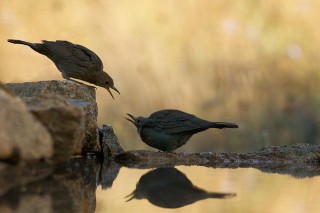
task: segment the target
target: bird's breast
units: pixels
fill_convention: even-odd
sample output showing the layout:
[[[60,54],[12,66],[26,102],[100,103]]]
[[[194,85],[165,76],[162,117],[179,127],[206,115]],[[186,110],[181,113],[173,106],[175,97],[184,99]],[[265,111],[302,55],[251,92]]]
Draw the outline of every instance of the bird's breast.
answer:
[[[167,134],[162,131],[160,131],[155,128],[142,128],[138,130],[141,140],[150,146],[158,149],[164,151],[170,151],[174,150],[183,145],[184,145],[191,136],[192,135],[180,134]]]

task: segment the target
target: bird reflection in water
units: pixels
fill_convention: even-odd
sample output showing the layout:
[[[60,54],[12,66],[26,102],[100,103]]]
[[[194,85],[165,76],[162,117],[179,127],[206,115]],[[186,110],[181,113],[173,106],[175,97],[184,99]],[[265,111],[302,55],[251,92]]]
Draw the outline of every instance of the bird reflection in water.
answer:
[[[125,197],[130,199],[126,200],[129,201],[135,199],[147,199],[151,203],[157,206],[164,208],[179,208],[196,202],[202,200],[209,198],[231,198],[237,195],[234,193],[222,193],[208,192],[193,185],[191,181],[187,177],[187,176],[175,168],[158,168],[147,173],[142,176],[136,186],[136,189],[129,195]]]

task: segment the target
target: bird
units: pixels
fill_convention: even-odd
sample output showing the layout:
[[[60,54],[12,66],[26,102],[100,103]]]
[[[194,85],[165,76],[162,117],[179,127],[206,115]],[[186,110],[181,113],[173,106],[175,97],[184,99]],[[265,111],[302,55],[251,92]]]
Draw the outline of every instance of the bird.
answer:
[[[131,118],[125,118],[129,121],[135,125],[138,133],[142,141],[148,145],[159,150],[167,152],[171,152],[175,150],[183,145],[195,134],[206,130],[210,128],[238,128],[238,124],[223,122],[212,122],[201,119],[193,115],[179,110],[171,109],[165,109],[153,113],[148,117],[136,117],[128,113],[126,114]]]
[[[82,45],[74,44],[68,41],[60,40],[54,41],[50,41],[42,40],[42,43],[33,43],[20,40],[8,39],[8,42],[15,44],[20,44],[28,46],[35,51],[39,53],[48,57],[56,66],[58,70],[62,73],[62,77],[67,80],[71,78],[82,80],[95,85],[105,88],[109,92],[114,100],[114,97],[110,90],[110,88],[114,90],[120,94],[120,92],[115,88],[113,80],[107,73],[103,71],[103,64],[100,58],[92,51]]]
[[[210,198],[222,199],[235,197],[237,195],[235,193],[231,193],[209,192],[196,186],[189,180],[187,176],[174,167],[169,168],[158,168],[148,172],[141,177],[136,185],[136,189],[130,194],[125,197],[128,198],[127,202],[136,199],[147,199],[151,203],[157,206],[164,208],[171,208],[169,209],[179,208],[184,206],[189,205],[198,201]]]

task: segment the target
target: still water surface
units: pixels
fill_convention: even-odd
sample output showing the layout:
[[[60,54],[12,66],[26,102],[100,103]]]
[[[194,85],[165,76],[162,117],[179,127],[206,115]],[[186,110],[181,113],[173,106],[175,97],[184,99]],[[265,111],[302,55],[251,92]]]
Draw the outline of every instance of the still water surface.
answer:
[[[259,213],[270,212],[281,213],[288,212],[307,213],[320,212],[320,208],[318,196],[320,191],[320,180],[319,176],[308,178],[296,178],[292,176],[272,173],[264,173],[256,169],[244,168],[246,169],[219,169],[193,166],[189,167],[185,166],[179,166],[174,169],[164,171],[155,169],[135,169],[121,168],[120,171],[111,188],[105,189],[98,187],[96,193],[96,212],[100,213],[105,212],[217,212],[261,212]],[[224,198],[211,198],[203,199],[208,195],[204,191],[214,193],[227,193]],[[137,191],[135,186],[139,181],[139,185]],[[136,190],[136,196],[131,193]]]

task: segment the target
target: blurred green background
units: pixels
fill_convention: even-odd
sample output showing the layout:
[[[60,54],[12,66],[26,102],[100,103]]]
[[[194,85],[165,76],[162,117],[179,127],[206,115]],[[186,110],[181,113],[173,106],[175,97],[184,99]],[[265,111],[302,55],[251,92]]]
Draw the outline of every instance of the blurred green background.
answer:
[[[239,124],[240,129],[206,131],[195,136],[178,151],[235,151],[242,152],[251,151],[267,145],[281,145],[295,143],[315,143],[319,141],[320,71],[320,0],[271,0],[267,1],[251,0],[228,1],[224,0],[186,0],[182,1],[162,0],[141,0],[137,1],[97,0],[48,0],[44,1],[30,0],[0,0],[0,79],[3,83],[62,79],[61,75],[50,60],[26,47],[6,43],[7,38],[19,39],[35,42],[42,40],[66,40],[83,45],[96,52],[104,63],[106,71],[112,76],[121,95],[115,95],[115,100],[102,88],[97,88],[99,112],[99,125],[106,123],[111,124],[125,149],[151,149],[141,142],[133,125],[124,119],[126,113],[149,116],[154,111],[167,108],[176,108],[213,121],[229,121]]]

